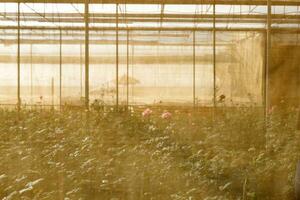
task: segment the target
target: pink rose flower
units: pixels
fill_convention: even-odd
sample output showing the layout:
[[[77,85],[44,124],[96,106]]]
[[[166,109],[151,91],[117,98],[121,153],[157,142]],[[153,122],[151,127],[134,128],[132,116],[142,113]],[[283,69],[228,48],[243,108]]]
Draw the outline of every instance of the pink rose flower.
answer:
[[[147,117],[151,115],[152,114],[152,110],[148,108],[146,109],[142,112],[142,116],[145,117]]]
[[[161,116],[161,118],[166,119],[168,119],[172,117],[172,114],[170,112],[166,111],[164,111]]]

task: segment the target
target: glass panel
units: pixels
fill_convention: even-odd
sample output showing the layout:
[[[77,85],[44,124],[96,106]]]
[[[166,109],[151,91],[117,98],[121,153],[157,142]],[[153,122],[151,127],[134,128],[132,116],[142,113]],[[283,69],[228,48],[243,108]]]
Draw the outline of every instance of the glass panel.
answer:
[[[21,26],[48,26],[52,27],[67,26],[84,26],[83,22],[84,18],[83,12],[84,12],[84,4],[63,4],[41,3],[20,3],[21,14]]]
[[[262,75],[264,64],[264,41],[263,34],[255,32],[217,32],[216,37],[216,85],[217,99],[220,105],[235,105],[239,106],[244,105],[262,105]],[[223,46],[218,45],[223,43]]]
[[[151,14],[160,14],[161,12],[161,5],[157,4],[124,4],[120,4],[119,7],[120,13],[137,13],[146,14],[144,13]]]
[[[9,104],[13,105],[17,103],[17,50],[17,46],[16,42],[17,38],[17,31],[13,30],[0,30],[0,42],[1,40],[0,47],[0,75],[1,73],[0,80],[0,104]]]
[[[15,105],[17,102],[17,43],[17,31],[9,29],[0,29],[0,105]],[[17,16],[13,14],[17,12],[17,3],[0,3],[0,16],[1,26],[13,26],[17,25]]]
[[[21,34],[21,65],[20,69],[21,83],[21,101],[23,105],[33,104],[42,105],[57,105],[59,102],[59,66],[58,68],[59,45],[53,42],[52,44],[46,40],[42,40],[36,43],[34,37],[30,37],[27,33],[22,31]],[[48,36],[51,36],[51,40],[57,40],[57,33],[53,32],[48,32]]]
[[[111,32],[98,32],[91,31],[90,43],[90,64],[89,68],[90,72],[89,74],[90,78],[90,102],[93,103],[97,98],[97,101],[102,101],[106,104],[110,105],[114,105],[116,102],[116,53],[115,32],[111,31]]]
[[[185,42],[176,44],[169,42],[167,37],[162,37],[158,34],[152,36],[154,41],[148,44],[143,42],[137,43],[141,40],[135,39],[131,46],[132,66],[129,74],[136,82],[135,84],[131,84],[130,88],[131,104],[151,104],[160,105],[185,104],[190,105],[193,101],[192,91],[193,78],[192,69],[193,71],[192,60],[192,34],[190,33],[185,34]],[[175,32],[165,32],[163,30],[160,34],[171,34]],[[137,30],[134,34],[139,34]]]
[[[62,104],[83,105],[83,101],[81,97],[84,96],[84,45],[80,44],[69,44],[63,41],[65,40],[63,35],[62,56]],[[82,34],[80,41],[84,41]]]
[[[213,37],[212,32],[196,32],[195,35],[195,43],[196,45],[195,50],[196,56],[195,77],[195,81],[196,91],[195,98],[197,106],[209,106],[213,105],[213,94],[214,96],[213,89]]]

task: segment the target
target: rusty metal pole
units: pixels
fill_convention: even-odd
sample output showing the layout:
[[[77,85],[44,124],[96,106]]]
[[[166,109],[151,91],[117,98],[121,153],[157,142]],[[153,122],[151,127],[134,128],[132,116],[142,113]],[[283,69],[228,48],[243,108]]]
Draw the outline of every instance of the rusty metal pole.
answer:
[[[118,12],[118,5],[120,4],[116,4],[116,109],[118,112],[119,102],[119,82],[118,78],[119,68],[119,49],[118,44],[119,42],[118,33],[119,29],[118,31],[119,26],[118,25],[119,21]]]
[[[195,79],[195,70],[196,62],[195,58],[196,60],[195,49],[195,29],[193,32],[193,107],[195,110],[196,104],[196,93],[195,88],[196,90],[195,82],[196,84]]]
[[[133,79],[134,75],[134,51],[135,53],[134,48],[134,40],[132,40],[131,45],[131,76]],[[131,101],[133,105],[134,103],[134,84],[131,84],[131,96],[132,100]]]
[[[86,110],[89,110],[89,4],[88,0],[85,0],[85,36],[85,106]]]
[[[126,55],[127,53],[126,57],[127,57],[126,63],[127,61],[126,65],[127,63],[126,70],[126,76],[127,74],[126,79],[126,96],[127,108],[128,110],[129,102],[129,30],[127,30],[127,48]]]
[[[215,10],[215,0],[214,0],[213,5],[213,105],[215,109],[216,107],[216,20],[215,13],[216,15]]]
[[[17,33],[17,109],[19,112],[21,108],[21,104],[20,89],[20,1],[18,4],[18,11],[17,22],[18,26]]]
[[[83,61],[82,56],[82,45],[80,42],[80,98],[84,97],[83,96],[83,79],[82,81],[83,77],[82,79],[83,72],[82,59]]]
[[[269,106],[268,87],[269,89],[269,70],[271,63],[271,56],[270,58],[271,50],[271,13],[271,0],[267,0],[267,18],[266,37],[266,61],[264,73],[264,107],[265,107],[264,111],[265,119],[267,119],[268,112]]]
[[[60,29],[60,35],[59,50],[59,105],[61,111],[62,103],[62,32]]]
[[[33,55],[33,51],[32,47],[33,45],[31,42],[30,47],[30,94],[31,98],[30,102],[33,106],[33,60],[32,53]]]

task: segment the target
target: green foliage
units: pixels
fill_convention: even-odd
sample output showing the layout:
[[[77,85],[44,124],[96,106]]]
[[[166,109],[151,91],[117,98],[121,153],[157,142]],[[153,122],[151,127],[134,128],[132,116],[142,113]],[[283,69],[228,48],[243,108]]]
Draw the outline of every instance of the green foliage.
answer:
[[[198,112],[184,112],[173,110],[171,119],[161,119],[162,110],[155,110],[149,117],[142,117],[140,111],[131,109],[127,112],[101,111],[86,112],[71,110],[57,111],[25,110],[19,113],[15,111],[0,110],[0,142],[0,199],[142,199],[203,199],[207,200],[218,199],[291,199],[293,195],[293,180],[296,163],[300,157],[299,134],[295,131],[296,115],[296,110],[290,110],[286,112],[274,112],[268,120],[266,126],[261,110],[253,108],[241,108],[234,110],[219,110],[209,114]]]

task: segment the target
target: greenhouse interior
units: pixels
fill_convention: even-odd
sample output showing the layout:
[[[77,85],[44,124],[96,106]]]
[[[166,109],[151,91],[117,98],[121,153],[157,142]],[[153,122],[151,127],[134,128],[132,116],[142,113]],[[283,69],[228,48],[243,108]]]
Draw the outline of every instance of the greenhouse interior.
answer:
[[[124,200],[146,199],[231,200],[270,199],[287,200],[300,199],[300,142],[300,58],[300,0],[2,0],[0,4],[0,139],[0,198],[4,200],[15,199],[93,199]]]

